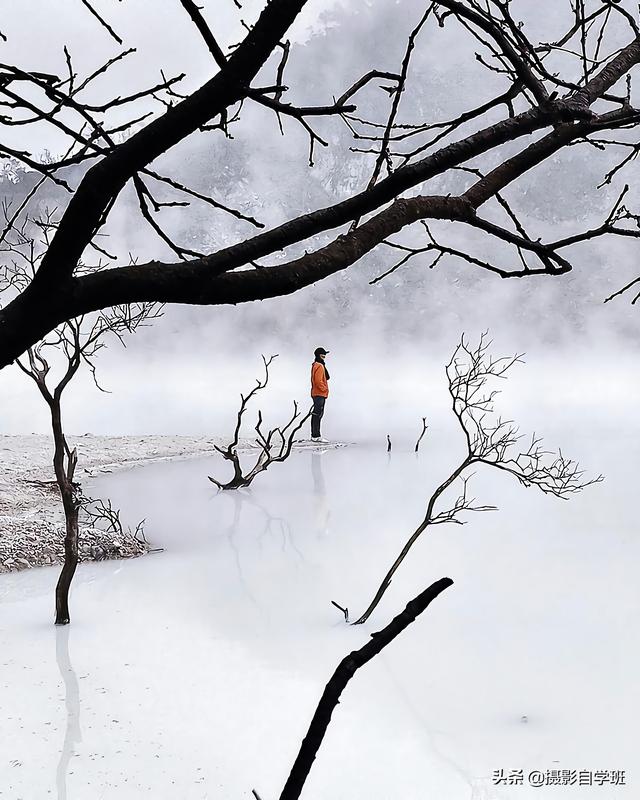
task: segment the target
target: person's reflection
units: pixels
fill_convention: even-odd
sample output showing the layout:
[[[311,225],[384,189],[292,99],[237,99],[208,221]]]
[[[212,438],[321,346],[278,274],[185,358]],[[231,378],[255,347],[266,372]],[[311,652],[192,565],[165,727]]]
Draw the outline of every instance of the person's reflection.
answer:
[[[66,730],[56,774],[56,781],[58,796],[58,800],[67,800],[67,774],[69,763],[74,754],[74,745],[81,741],[80,718],[80,700],[78,680],[71,664],[69,653],[69,640],[70,626],[56,626],[56,660],[65,688],[65,703],[67,715]]]
[[[327,500],[327,495],[322,463],[324,451],[311,452],[311,471],[313,482],[313,491],[315,500],[314,505],[314,511],[313,515],[315,532],[318,537],[326,537],[329,533],[329,526],[330,512]]]

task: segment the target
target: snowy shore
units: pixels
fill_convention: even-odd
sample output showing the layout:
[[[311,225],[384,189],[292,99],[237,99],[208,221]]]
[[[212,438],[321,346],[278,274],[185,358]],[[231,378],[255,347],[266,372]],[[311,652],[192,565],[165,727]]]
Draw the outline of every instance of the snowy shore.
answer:
[[[42,435],[0,435],[0,574],[37,566],[63,562],[64,518],[53,474],[51,437]],[[213,454],[215,445],[222,442],[217,438],[178,436],[138,436],[108,437],[87,435],[69,438],[69,444],[79,452],[76,478],[80,484],[87,478],[102,472],[114,472],[154,461],[188,458]],[[135,557],[147,551],[148,545],[128,530],[118,533],[93,527],[90,520],[81,518],[80,560]]]

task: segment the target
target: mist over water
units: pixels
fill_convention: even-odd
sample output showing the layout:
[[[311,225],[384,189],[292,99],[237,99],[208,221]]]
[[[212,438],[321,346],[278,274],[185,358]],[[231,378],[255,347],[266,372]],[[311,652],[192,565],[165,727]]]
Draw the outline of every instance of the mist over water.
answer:
[[[323,453],[298,452],[256,479],[249,492],[216,493],[206,477],[230,474],[222,458],[152,466],[82,484],[86,491],[112,499],[128,525],[146,517],[148,538],[166,551],[130,562],[81,564],[72,595],[74,622],[69,637],[57,637],[49,624],[56,569],[2,575],[0,623],[0,747],[14,746],[26,765],[1,776],[0,796],[48,797],[165,798],[243,797],[255,786],[264,798],[276,796],[323,687],[338,661],[431,581],[449,574],[456,583],[413,628],[354,681],[339,708],[307,787],[310,798],[407,800],[527,800],[540,790],[499,790],[489,784],[493,768],[632,769],[640,700],[637,689],[638,633],[636,478],[640,454],[640,310],[625,299],[602,301],[637,274],[637,249],[630,240],[599,240],[574,248],[570,275],[505,280],[451,258],[430,269],[428,258],[418,257],[377,284],[370,282],[394,265],[398,253],[382,246],[352,267],[291,296],[231,307],[167,307],[161,320],[101,352],[97,361],[100,392],[86,371],[75,379],[62,400],[68,434],[232,436],[240,399],[263,373],[261,357],[275,354],[269,385],[248,408],[242,435],[250,437],[260,408],[267,428],[287,422],[295,400],[308,409],[312,352],[323,345],[331,377],[322,435],[350,446]],[[496,513],[472,515],[465,526],[442,526],[415,546],[367,628],[347,628],[330,600],[361,612],[399,549],[423,517],[426,499],[464,453],[464,438],[451,411],[444,368],[463,332],[473,344],[488,329],[492,355],[526,354],[498,387],[495,411],[582,465],[589,477],[602,473],[606,479],[568,502],[554,500],[489,469],[479,469],[470,484],[480,502],[499,506]],[[231,138],[194,136],[160,159],[157,168],[271,226],[342,199],[367,185],[372,157],[349,151],[354,141],[338,120],[318,120],[318,131],[330,142],[308,167],[308,138],[292,121],[284,120],[285,137],[266,110],[246,108]],[[396,70],[423,3],[327,2],[312,3],[292,33],[290,102],[325,103],[370,68]],[[596,188],[610,164],[606,155],[575,147],[531,171],[505,194],[534,239],[555,240],[603,222],[620,187]],[[448,118],[494,94],[500,79],[478,67],[469,42],[445,29],[417,51],[401,109],[403,122]],[[157,67],[185,69],[190,89],[211,77],[210,57],[175,4],[117,3],[140,51],[112,79],[132,85],[157,80]],[[21,3],[19,24],[32,26],[34,69],[56,71],[62,62],[54,33],[65,34],[81,69],[92,69],[111,53],[106,44],[88,52],[73,0],[64,0],[45,30],[46,0]],[[197,204],[161,212],[169,232],[184,245],[210,253],[256,233],[251,225]],[[118,263],[177,257],[141,223],[134,194],[124,189],[104,230]],[[0,433],[50,433],[48,410],[31,382],[12,366],[0,372]],[[440,241],[506,268],[518,255],[461,225],[433,223]],[[529,31],[547,41],[567,21],[558,4],[518,0]],[[0,193],[19,203],[34,177],[7,168],[0,176]],[[221,41],[229,45],[242,36],[230,2],[215,8]],[[457,174],[415,188],[423,194],[458,192],[467,179]],[[267,267],[323,245],[338,229],[273,256]],[[380,110],[380,88],[374,84],[360,98],[363,116]],[[41,205],[65,207],[67,196],[48,186]],[[425,416],[429,426],[418,457],[412,452]],[[421,229],[404,232],[402,241],[424,245]],[[629,205],[640,201],[638,183],[630,180]],[[610,799],[637,796],[633,785]],[[45,146],[57,153],[62,144],[54,137]],[[248,18],[262,3],[244,3]]]
[[[56,571],[48,568],[14,575],[0,613],[2,740],[38,769],[8,771],[3,787],[20,795],[26,786],[43,794],[64,782],[69,797],[100,791],[105,800],[135,800],[146,792],[203,800],[214,786],[221,798],[241,796],[255,786],[265,796],[277,797],[322,689],[339,660],[399,611],[409,598],[445,574],[456,581],[412,627],[355,677],[342,698],[306,788],[310,797],[423,799],[425,795],[503,800],[537,797],[538,789],[493,787],[493,769],[632,769],[638,701],[634,668],[640,649],[634,576],[638,553],[635,517],[626,499],[633,490],[637,445],[621,458],[622,438],[612,434],[606,447],[574,431],[567,438],[567,450],[595,454],[608,479],[566,503],[523,488],[509,477],[479,468],[470,485],[479,502],[500,506],[498,512],[467,515],[468,525],[439,526],[416,543],[367,626],[348,627],[329,600],[348,606],[353,616],[364,609],[386,569],[424,513],[426,497],[457,460],[452,432],[438,430],[424,442],[419,455],[369,446],[296,453],[245,491],[218,493],[205,478],[226,469],[217,458],[146,467],[91,482],[90,493],[110,496],[130,525],[145,515],[147,535],[165,552],[128,562],[81,565],[72,597],[75,618],[65,648],[47,623]],[[33,702],[22,704],[11,683],[18,673]],[[632,786],[616,788],[615,798],[635,797]],[[582,797],[583,787],[566,787],[563,797]],[[66,706],[60,697],[60,671],[66,675]]]
[[[336,438],[375,440],[419,426],[421,416],[434,414],[445,396],[442,370],[463,330],[472,338],[489,328],[497,353],[526,352],[529,365],[516,371],[510,382],[524,387],[533,407],[556,400],[559,409],[576,402],[580,413],[616,394],[624,405],[638,397],[636,373],[631,366],[639,340],[638,312],[624,297],[604,306],[602,300],[636,274],[633,242],[620,238],[591,241],[572,250],[573,272],[564,276],[504,280],[452,258],[429,270],[429,257],[418,257],[377,284],[368,283],[393,265],[398,254],[383,245],[352,267],[294,295],[235,307],[168,307],[164,319],[128,339],[125,353],[116,342],[98,360],[98,378],[111,394],[98,393],[87,375],[76,379],[63,400],[67,430],[74,433],[222,433],[230,429],[239,393],[251,386],[261,367],[260,355],[278,353],[269,389],[259,403],[279,420],[286,418],[291,401],[308,402],[308,365],[318,344],[331,350],[332,392],[327,412],[328,431]],[[314,167],[308,167],[308,139],[299,125],[285,119],[283,137],[272,113],[247,106],[229,139],[216,135],[194,136],[158,160],[157,168],[271,226],[344,198],[366,185],[372,166],[371,155],[352,152],[353,139],[339,119],[319,119],[318,130],[331,146],[316,148]],[[291,85],[289,100],[303,104],[327,102],[370,68],[396,70],[409,32],[423,11],[421,3],[410,0],[399,15],[397,4],[323,2],[310,5],[295,25],[288,73]],[[610,164],[608,155],[575,147],[532,170],[505,194],[534,239],[553,240],[601,223],[620,187],[596,188]],[[501,80],[469,57],[472,45],[465,32],[446,26],[415,51],[400,120],[446,119],[493,93]],[[119,7],[120,21],[140,50],[104,78],[100,88],[107,96],[117,85],[150,81],[156,67],[185,69],[189,87],[201,84],[211,73],[210,57],[182,10],[163,7],[151,22],[143,4]],[[164,209],[162,222],[177,240],[208,253],[256,233],[252,226],[195,201],[190,207]],[[128,188],[122,192],[105,229],[104,245],[126,263],[130,252],[141,262],[151,258],[175,261],[176,256],[140,221],[135,194]],[[39,43],[37,69],[55,71],[61,55],[53,45],[62,31],[80,69],[88,69],[109,53],[107,38],[89,52],[83,45],[86,32],[72,2],[64,2],[46,37],[38,24],[28,34]],[[32,385],[14,368],[0,372],[0,433],[48,431],[47,413]],[[516,254],[483,234],[455,224],[433,222],[433,230],[441,241],[503,267],[513,266]],[[560,3],[539,14],[539,3],[521,0],[516,10],[532,34],[547,42],[567,20]],[[222,6],[214,22],[222,44],[236,42],[241,34],[235,14]],[[32,175],[7,171],[2,179],[2,192],[17,203],[31,185]],[[419,193],[458,192],[469,178],[459,172],[416,188]],[[382,92],[374,83],[358,99],[361,114],[379,117]],[[64,208],[69,199],[59,187],[47,186],[40,206]],[[335,235],[334,230],[273,257],[272,262],[289,259]],[[402,236],[404,243],[424,244],[424,233],[417,225]],[[45,17],[41,0],[29,0],[33,20]],[[60,143],[39,141],[33,145],[57,153]],[[627,199],[631,206],[638,198],[638,188],[632,181]],[[244,6],[248,18],[261,8],[257,1]],[[553,66],[570,68],[561,53]],[[175,40],[193,43],[176,51]],[[493,166],[489,157],[475,166]],[[82,171],[68,171],[78,181]]]
[[[63,409],[68,432],[75,434],[148,434],[229,435],[233,430],[241,392],[246,393],[263,374],[261,355],[279,354],[271,366],[269,386],[250,404],[243,432],[251,436],[258,409],[262,409],[267,426],[284,423],[290,417],[295,399],[304,410],[310,405],[310,366],[316,345],[331,350],[327,360],[331,376],[324,431],[333,440],[382,443],[389,433],[399,446],[409,445],[420,429],[422,416],[447,423],[450,403],[444,369],[463,329],[473,342],[482,328],[463,328],[461,319],[435,337],[381,331],[379,318],[338,329],[312,319],[293,337],[267,331],[250,335],[243,328],[243,318],[250,317],[250,308],[214,310],[202,324],[171,333],[171,310],[164,320],[131,338],[126,353],[115,344],[99,360],[98,379],[110,393],[98,392],[87,374],[76,380],[66,392]],[[501,391],[495,406],[501,414],[540,434],[553,427],[562,445],[562,429],[583,427],[586,436],[607,438],[611,428],[623,431],[633,420],[640,398],[634,347],[614,339],[595,341],[589,336],[556,346],[540,339],[537,331],[514,328],[506,332],[497,320],[487,319],[494,341],[491,350],[495,356],[524,352],[524,364],[515,365],[507,379],[496,384]],[[49,432],[48,410],[27,378],[13,368],[2,372],[2,410],[0,433]]]

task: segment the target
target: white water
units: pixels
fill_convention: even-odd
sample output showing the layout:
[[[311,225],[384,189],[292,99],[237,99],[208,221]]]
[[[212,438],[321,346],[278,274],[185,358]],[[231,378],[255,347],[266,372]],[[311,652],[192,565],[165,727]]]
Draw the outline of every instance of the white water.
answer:
[[[56,570],[43,569],[4,577],[0,585],[0,797],[9,800],[87,800],[249,798],[254,787],[264,800],[277,799],[320,694],[339,660],[402,609],[409,598],[445,574],[456,582],[403,635],[356,675],[343,695],[302,797],[312,800],[395,800],[575,797],[612,800],[635,796],[639,655],[637,567],[639,548],[634,503],[638,447],[612,433],[588,441],[583,426],[567,427],[562,444],[608,478],[568,503],[549,498],[486,469],[473,482],[478,501],[500,505],[498,513],[471,515],[466,526],[440,526],[417,543],[367,626],[346,627],[330,599],[361,613],[398,550],[423,515],[426,497],[459,455],[459,439],[431,432],[420,454],[354,447],[322,453],[301,452],[257,479],[250,492],[218,493],[205,476],[225,469],[212,459],[150,466],[96,481],[90,489],[109,495],[130,523],[146,516],[148,534],[166,551],[133,561],[80,566],[73,595],[71,629],[54,629],[51,609]],[[628,787],[493,787],[491,773],[498,769],[626,770]]]

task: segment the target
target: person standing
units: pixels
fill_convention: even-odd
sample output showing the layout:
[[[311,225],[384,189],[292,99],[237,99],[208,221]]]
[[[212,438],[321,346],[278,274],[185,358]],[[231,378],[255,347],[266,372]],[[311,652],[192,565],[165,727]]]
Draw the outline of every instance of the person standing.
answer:
[[[315,442],[325,442],[329,441],[321,437],[320,426],[321,421],[324,411],[325,403],[329,393],[328,385],[328,381],[330,377],[325,362],[325,358],[328,353],[324,348],[320,347],[313,352],[315,357],[311,369],[311,395],[313,403],[313,408],[311,416],[311,439]]]

